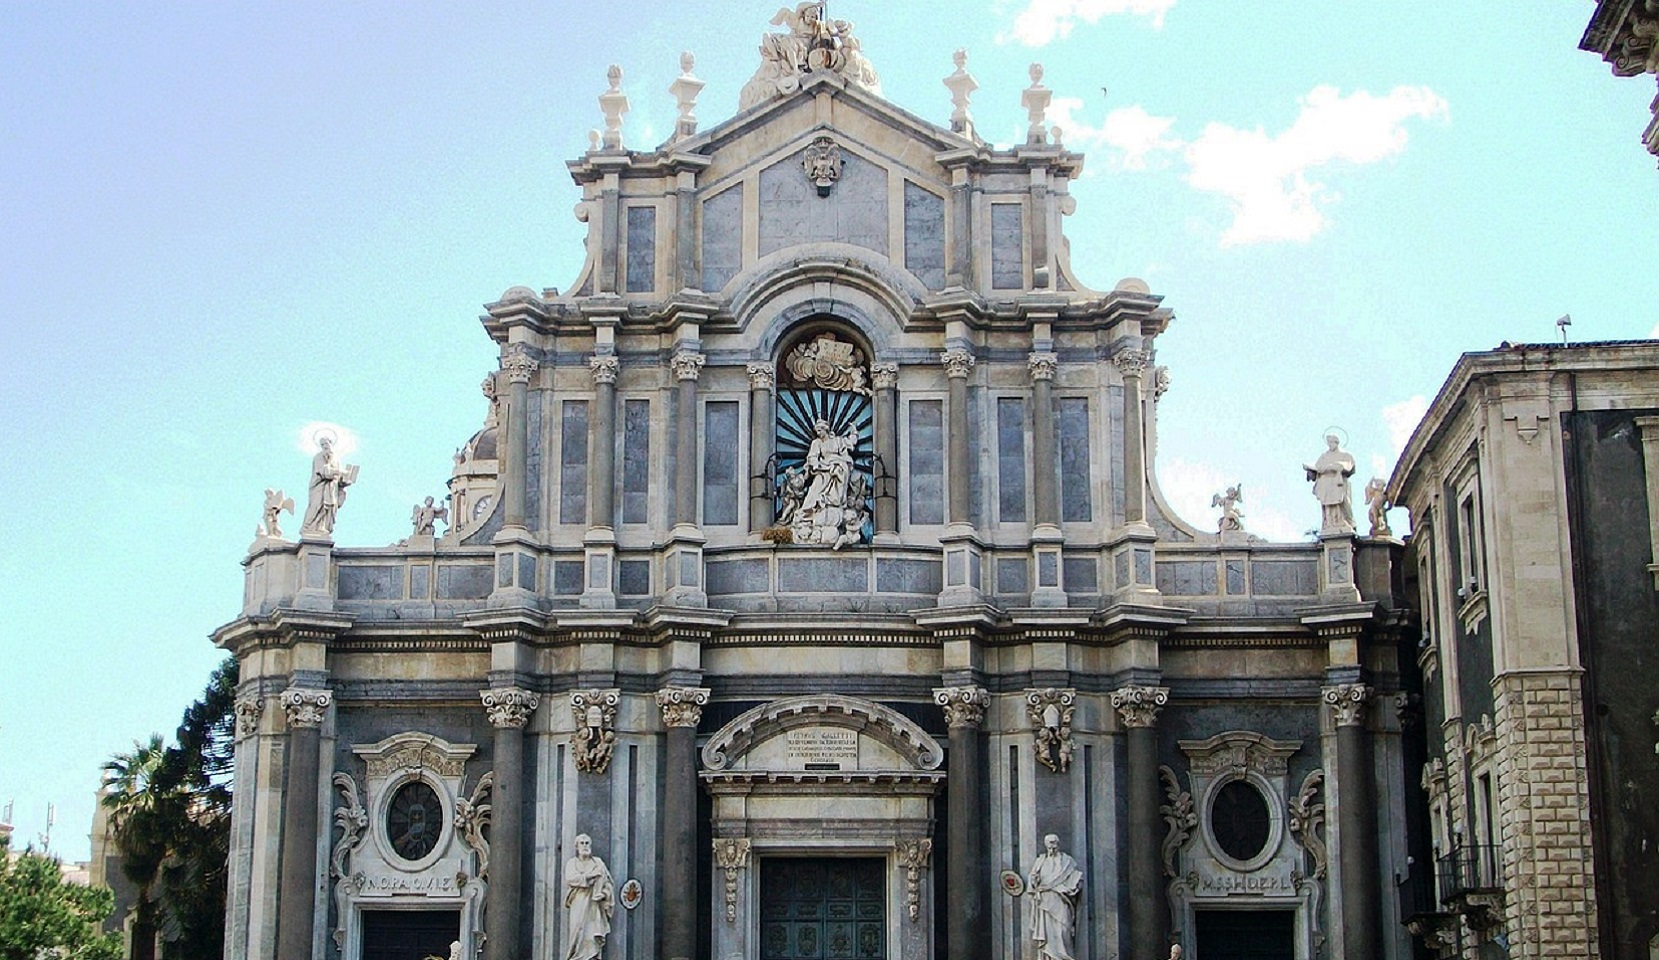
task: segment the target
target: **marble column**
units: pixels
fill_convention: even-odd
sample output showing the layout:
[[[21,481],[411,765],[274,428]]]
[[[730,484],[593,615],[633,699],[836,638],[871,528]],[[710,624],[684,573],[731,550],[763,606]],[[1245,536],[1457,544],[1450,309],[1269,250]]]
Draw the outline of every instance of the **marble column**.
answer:
[[[709,689],[670,687],[659,690],[656,696],[666,731],[664,782],[662,877],[664,895],[662,899],[659,957],[669,960],[688,960],[695,955],[697,943],[696,928],[697,880],[695,846],[696,837],[697,781],[696,735],[703,707],[709,701]]]
[[[876,362],[871,364],[871,378],[875,393],[874,418],[874,449],[888,478],[885,483],[878,478],[875,487],[876,496],[874,508],[874,533],[876,537],[897,540],[897,501],[896,492],[898,472],[896,391],[899,370],[898,363]]]
[[[486,935],[484,960],[522,960],[526,953],[521,940],[521,913],[523,860],[525,852],[523,814],[527,793],[523,773],[524,729],[541,701],[538,694],[511,686],[484,690],[480,697],[494,731],[490,837],[491,851],[485,914]]]
[[[1330,706],[1336,727],[1339,844],[1332,858],[1339,864],[1346,960],[1377,960],[1381,955],[1381,925],[1376,802],[1377,787],[1372,776],[1372,746],[1366,726],[1367,708],[1373,689],[1365,684],[1349,683],[1324,687],[1323,700]]]
[[[1053,394],[1052,388],[1059,358],[1052,352],[1034,352],[1027,358],[1032,382],[1033,485],[1035,506],[1035,522],[1037,526],[1058,527],[1060,520],[1058,501],[1058,460],[1056,451]]]
[[[948,808],[946,956],[953,960],[985,960],[990,956],[991,922],[988,879],[994,868],[986,859],[984,837],[986,815],[981,778],[982,754],[980,730],[990,699],[986,689],[969,686],[939,688],[934,691],[935,702],[944,709],[949,729],[949,751],[946,791]]]
[[[977,362],[972,353],[964,349],[954,349],[941,354],[940,361],[945,367],[949,384],[948,434],[947,441],[949,472],[947,519],[951,525],[968,525],[970,521],[970,467],[971,455],[968,424],[968,406],[967,379]]]
[[[327,690],[291,687],[280,696],[289,729],[285,776],[277,940],[279,957],[308,958],[312,956],[315,924],[314,905],[320,880],[317,868],[321,728],[333,699]]]
[[[1120,351],[1111,358],[1122,376],[1124,384],[1124,444],[1125,520],[1128,525],[1144,524],[1146,520],[1145,456],[1142,395],[1142,378],[1148,363],[1148,354],[1142,349],[1128,349]]]
[[[1157,735],[1154,726],[1157,714],[1170,699],[1167,687],[1127,686],[1111,693],[1110,702],[1119,713],[1127,734],[1128,846],[1129,919],[1126,960],[1163,960],[1167,946],[1169,911],[1159,848],[1163,835],[1160,807]]]
[[[591,527],[611,530],[615,529],[615,491],[614,468],[616,441],[616,385],[620,364],[615,355],[595,355],[588,360],[595,386],[595,402],[591,430],[592,451],[591,455],[590,500],[592,504]]]
[[[751,487],[750,494],[750,532],[756,534],[770,527],[774,520],[774,492],[765,479],[766,467],[773,454],[774,432],[773,426],[774,410],[775,366],[769,362],[749,363],[747,369],[751,391],[750,456]]]
[[[506,462],[503,480],[504,494],[504,521],[506,526],[523,529],[526,525],[527,503],[527,453],[528,449],[527,430],[528,383],[538,367],[537,361],[530,356],[529,349],[522,344],[514,344],[500,362],[509,384],[506,436]]]
[[[685,350],[673,354],[670,362],[678,385],[678,407],[676,425],[676,473],[674,518],[676,525],[698,527],[697,493],[698,489],[698,379],[707,359],[702,354]]]

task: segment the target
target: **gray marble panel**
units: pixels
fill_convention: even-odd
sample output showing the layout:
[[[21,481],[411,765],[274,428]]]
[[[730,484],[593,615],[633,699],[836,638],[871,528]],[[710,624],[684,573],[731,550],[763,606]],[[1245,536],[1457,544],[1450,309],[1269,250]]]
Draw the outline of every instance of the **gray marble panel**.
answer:
[[[1259,560],[1251,563],[1251,584],[1253,593],[1268,596],[1310,596],[1318,593],[1317,561],[1311,558],[1306,560]]]
[[[492,566],[488,563],[471,564],[440,564],[437,569],[437,598],[442,599],[466,600],[487,598],[492,591],[493,581]]]
[[[627,209],[626,292],[652,292],[655,288],[656,262],[656,211],[654,207],[634,206]]]
[[[587,518],[589,416],[587,400],[565,400],[561,406],[561,462],[560,475],[559,522],[563,524],[587,524]]]
[[[1226,560],[1226,592],[1231,595],[1242,595],[1246,593],[1245,578],[1245,567],[1244,560]]]
[[[977,552],[968,552],[968,574],[969,578],[968,585],[977,590],[983,589],[984,582],[983,569],[983,556]]]
[[[544,417],[551,414],[546,410],[543,393],[535,389],[528,394],[526,414],[527,426],[526,461],[525,522],[528,529],[539,530],[542,518],[544,463]]]
[[[996,593],[1006,595],[1026,594],[1030,593],[1029,572],[1029,565],[1025,557],[1017,558],[997,558],[996,563]]]
[[[1132,584],[1129,551],[1116,553],[1113,558],[1115,579],[1114,588],[1121,589]]]
[[[867,563],[863,558],[815,558],[780,558],[778,562],[779,591],[788,593],[801,592],[868,592]]]
[[[537,589],[537,558],[530,554],[519,554],[517,558],[517,585],[523,589],[533,591]]]
[[[704,456],[703,479],[703,524],[712,526],[733,525],[738,522],[739,489],[738,474],[738,403],[734,401],[711,401],[705,405],[705,425],[702,447]]]
[[[702,209],[702,290],[718,293],[741,269],[743,233],[743,186],[739,184],[704,201]]]
[[[585,565],[582,560],[555,560],[553,564],[553,592],[555,596],[577,596],[583,593],[584,587]]]
[[[904,192],[904,225],[905,265],[930,290],[940,290],[945,285],[945,206],[944,199],[910,182],[906,182]]]
[[[621,560],[619,564],[619,591],[622,595],[633,596],[648,596],[651,592],[651,562],[646,560]]]
[[[1058,443],[1060,462],[1060,491],[1062,520],[1068,522],[1086,522],[1092,520],[1090,451],[1091,439],[1089,403],[1086,397],[1064,397],[1057,400]]]
[[[641,524],[649,522],[650,456],[650,400],[638,399],[624,402],[624,428],[622,470],[622,522],[628,524]]]
[[[1064,557],[1063,568],[1065,588],[1069,594],[1096,594],[1100,592],[1098,563],[1095,558],[1079,557]]]
[[[760,176],[759,223],[759,255],[764,256],[797,245],[818,242],[841,242],[863,247],[885,256],[888,252],[887,170],[847,151],[842,151],[845,161],[839,181],[827,197],[819,196],[815,185],[805,175],[802,168],[804,150],[763,170]]]
[[[1217,593],[1216,564],[1212,561],[1160,561],[1157,565],[1157,589],[1162,593],[1181,596],[1193,596],[1212,595]]]
[[[1027,520],[1026,503],[1027,476],[1025,458],[1026,417],[1024,399],[1016,397],[999,397],[996,402],[997,415],[996,434],[998,468],[998,519],[1003,522],[1022,523]]]
[[[513,560],[511,554],[504,554],[496,557],[496,587],[501,588],[511,587],[513,583]]]
[[[1039,553],[1037,557],[1038,581],[1039,586],[1046,587],[1059,587],[1058,577],[1059,571],[1059,556],[1052,551]]]
[[[338,575],[338,597],[342,600],[403,600],[403,566],[349,566],[341,565]]]
[[[305,557],[305,584],[307,588],[320,589],[327,585],[329,561],[326,555],[311,554]]]
[[[750,559],[746,560],[707,562],[705,570],[708,596],[767,593],[770,588],[769,565],[765,559]]]
[[[941,571],[940,565],[935,561],[892,559],[877,559],[877,591],[883,593],[894,593],[928,595],[935,595],[942,590]]]
[[[410,567],[409,586],[409,598],[417,600],[429,599],[431,595],[431,567],[423,564],[417,564]]]
[[[939,524],[944,522],[944,462],[943,405],[941,400],[913,400],[908,405],[908,426],[909,518],[911,524]]]
[[[1023,257],[1024,232],[1022,222],[1022,206],[1017,203],[993,203],[991,207],[991,255],[992,288],[1001,290],[1025,288]]]

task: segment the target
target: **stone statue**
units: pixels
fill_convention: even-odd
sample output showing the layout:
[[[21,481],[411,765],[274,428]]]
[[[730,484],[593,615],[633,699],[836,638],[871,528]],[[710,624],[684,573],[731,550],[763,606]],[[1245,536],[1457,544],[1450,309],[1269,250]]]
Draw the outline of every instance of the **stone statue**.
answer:
[[[869,395],[868,377],[862,354],[854,344],[839,340],[834,334],[826,332],[812,340],[797,345],[785,360],[784,366],[797,381],[830,391],[848,391],[865,396]],[[837,156],[834,163],[840,162]]]
[[[1083,877],[1073,857],[1059,850],[1058,836],[1050,834],[1044,837],[1044,852],[1035,858],[1027,879],[1025,895],[1031,898],[1030,933],[1037,960],[1075,960],[1072,949],[1075,921],[1075,907],[1080,894]]]
[[[778,526],[792,526],[799,513],[799,509],[805,494],[810,478],[806,470],[801,466],[786,468],[780,483],[780,506],[777,518]]]
[[[344,502],[348,487],[356,481],[359,468],[355,465],[342,465],[334,449],[334,439],[325,433],[317,437],[319,449],[313,459],[307,511],[302,524],[301,535],[315,534],[327,537],[333,533],[338,509]]]
[[[462,949],[460,941],[456,940],[451,943],[448,956],[448,960],[462,960]]]
[[[576,856],[567,860],[564,867],[564,881],[566,892],[563,903],[567,910],[569,938],[564,960],[599,960],[611,929],[611,921],[614,911],[614,885],[612,877],[603,861],[592,853],[591,838],[584,833],[575,837]]]
[[[418,504],[413,509],[411,520],[413,525],[413,536],[420,537],[430,537],[435,536],[435,522],[441,520],[447,524],[449,519],[449,512],[447,507],[435,506],[434,497],[429,496],[424,499],[424,504]]]
[[[1243,500],[1241,483],[1227,488],[1225,492],[1212,497],[1212,507],[1220,507],[1219,532],[1223,533],[1243,531],[1242,521],[1243,513],[1239,506]]]
[[[836,545],[842,536],[847,518],[849,482],[853,466],[853,453],[858,441],[856,424],[849,424],[844,434],[835,435],[828,422],[821,419],[815,422],[815,435],[802,466],[808,481],[797,508],[793,511],[792,526],[795,542]]]
[[[1364,494],[1368,508],[1370,527],[1370,537],[1389,537],[1393,535],[1387,519],[1387,511],[1390,505],[1387,499],[1387,488],[1385,480],[1373,477],[1364,488]]]
[[[879,93],[879,76],[862,52],[860,43],[853,33],[854,25],[848,21],[825,19],[819,2],[801,2],[793,10],[782,7],[770,22],[774,26],[785,27],[786,33],[763,34],[760,47],[761,65],[740,92],[740,109],[745,110],[799,90],[805,75],[812,72],[833,72],[855,84]]]
[[[1340,448],[1340,440],[1334,433],[1326,436],[1327,449],[1311,466],[1304,465],[1306,479],[1314,484],[1313,493],[1322,505],[1323,511],[1320,534],[1354,533],[1354,521],[1350,499],[1349,478],[1355,473],[1356,465],[1352,456]]]
[[[278,522],[280,513],[285,511],[291,515],[296,511],[294,499],[286,497],[283,491],[266,488],[262,519],[262,525],[256,532],[256,536],[279,540],[284,536]]]
[[[1175,944],[1170,947],[1170,951],[1168,960],[1182,960],[1184,953],[1182,946],[1179,944]]]

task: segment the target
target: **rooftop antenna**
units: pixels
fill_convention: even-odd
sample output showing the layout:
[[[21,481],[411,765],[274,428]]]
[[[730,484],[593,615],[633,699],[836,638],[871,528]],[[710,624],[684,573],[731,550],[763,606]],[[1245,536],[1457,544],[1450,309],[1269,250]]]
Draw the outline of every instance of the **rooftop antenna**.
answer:
[[[1570,314],[1565,314],[1554,322],[1559,331],[1563,345],[1568,344],[1568,332],[1567,328],[1573,323]]]
[[[40,835],[40,840],[43,853],[50,854],[51,848],[51,835],[52,829],[55,824],[55,804],[49,803],[47,808],[46,829],[44,833]]]

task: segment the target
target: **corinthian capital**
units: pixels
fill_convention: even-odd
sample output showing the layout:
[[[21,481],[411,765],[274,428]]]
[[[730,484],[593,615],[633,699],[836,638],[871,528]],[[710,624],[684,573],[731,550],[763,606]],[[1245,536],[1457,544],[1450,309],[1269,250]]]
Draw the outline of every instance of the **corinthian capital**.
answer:
[[[329,691],[310,688],[290,688],[280,696],[288,725],[293,728],[316,728],[322,725],[328,708],[332,703],[332,696]]]
[[[661,711],[664,725],[669,728],[682,727],[694,728],[700,724],[702,709],[709,701],[710,691],[705,688],[668,687],[657,691],[656,699]]]
[[[531,357],[528,348],[521,344],[514,344],[501,359],[501,368],[511,383],[518,384],[527,384],[538,367],[537,361]]]
[[[1056,373],[1058,361],[1057,355],[1051,352],[1031,353],[1028,359],[1028,365],[1032,381],[1052,381]]]
[[[949,728],[976,728],[983,722],[990,699],[989,692],[983,688],[971,686],[957,686],[934,689],[934,701],[943,708]]]
[[[751,389],[756,390],[771,390],[775,387],[776,371],[775,364],[768,362],[757,362],[746,365]]]
[[[873,362],[870,367],[872,384],[876,390],[891,390],[897,387],[899,372],[899,364],[892,362]]]
[[[1146,351],[1138,349],[1126,349],[1118,352],[1110,359],[1124,377],[1140,377],[1148,365],[1149,356]]]
[[[1118,711],[1125,726],[1131,728],[1149,728],[1153,726],[1157,715],[1169,700],[1169,689],[1164,687],[1142,686],[1127,686],[1114,691],[1110,696],[1110,702],[1113,708]]]
[[[595,384],[615,384],[618,376],[620,365],[619,359],[612,355],[596,355],[590,358],[589,363]]]
[[[945,367],[948,377],[954,379],[966,379],[976,364],[976,360],[972,353],[966,350],[958,349],[944,352],[940,354],[940,363]]]
[[[264,697],[250,696],[236,700],[234,707],[236,719],[236,737],[240,739],[256,734],[265,706]]]
[[[539,694],[518,688],[507,687],[487,689],[481,692],[481,699],[490,723],[498,729],[523,729],[539,705],[541,699]]]
[[[670,365],[678,381],[695,381],[699,379],[701,371],[706,363],[705,355],[688,351],[674,353],[670,360]]]
[[[1322,698],[1332,709],[1337,726],[1355,726],[1364,724],[1366,707],[1373,691],[1372,687],[1358,683],[1333,685],[1323,688]]]

